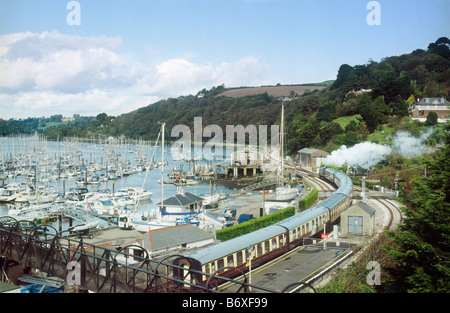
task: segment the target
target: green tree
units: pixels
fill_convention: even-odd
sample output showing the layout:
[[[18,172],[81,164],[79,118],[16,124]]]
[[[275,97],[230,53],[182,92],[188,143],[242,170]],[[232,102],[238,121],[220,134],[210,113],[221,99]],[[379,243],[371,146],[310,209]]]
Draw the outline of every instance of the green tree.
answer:
[[[358,112],[366,123],[368,128],[371,133],[374,132],[378,125],[386,119],[388,112],[388,108],[384,101],[383,97],[381,96],[372,101],[368,94],[364,94],[358,98]]]
[[[438,120],[438,116],[436,112],[432,111],[430,113],[429,111],[425,124],[425,126],[431,126],[436,125]]]
[[[407,102],[402,99],[400,95],[397,95],[396,99],[395,97],[395,101],[391,102],[389,105],[392,111],[392,114],[397,115],[403,116],[407,116],[409,115]]]
[[[439,55],[445,58],[449,59],[450,57],[450,40],[446,37],[441,37],[434,43],[430,43],[428,47],[428,51]]]
[[[369,134],[370,134],[369,130],[365,121],[361,121],[359,124],[358,134],[360,135],[362,139],[366,140]]]
[[[106,113],[101,113],[96,116],[96,120],[101,123],[103,123],[107,117],[108,117]]]
[[[334,122],[330,122],[325,125],[320,131],[319,136],[320,134],[320,141],[321,145],[324,145],[335,136],[343,133],[344,131],[340,125],[338,123]]]
[[[330,101],[320,105],[317,112],[316,119],[319,121],[324,121],[329,122],[333,121],[336,104],[336,103],[332,101]]]
[[[343,142],[343,144],[347,146],[348,147],[350,147],[354,145],[359,142],[359,138],[358,134],[354,131],[348,131],[350,132],[346,132],[345,135]]]
[[[450,253],[449,249],[450,231],[450,178],[448,174],[450,170],[449,126],[446,126],[446,145],[433,156],[428,156],[423,159],[423,164],[426,168],[426,177],[420,177],[413,181],[415,185],[407,199],[408,206],[404,209],[404,221],[398,233],[388,232],[398,248],[386,247],[396,263],[395,267],[389,269],[394,279],[388,284],[391,292],[405,292],[446,293],[450,292]]]
[[[355,120],[351,120],[345,127],[345,132],[351,132],[349,131],[356,132],[358,131],[358,124]]]
[[[353,89],[358,89],[359,86],[357,73],[356,73],[354,68],[347,64],[342,64],[344,65],[341,65],[338,71],[337,77],[335,81],[330,88],[332,90],[336,89],[340,89],[344,91],[345,92],[347,92]]]

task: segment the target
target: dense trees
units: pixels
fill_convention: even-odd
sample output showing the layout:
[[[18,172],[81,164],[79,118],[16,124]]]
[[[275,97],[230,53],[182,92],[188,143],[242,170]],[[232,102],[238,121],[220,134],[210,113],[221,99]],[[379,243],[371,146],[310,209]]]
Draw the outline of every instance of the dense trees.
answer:
[[[330,88],[309,96],[292,106],[294,111],[289,127],[288,136],[304,136],[300,138],[294,138],[289,141],[289,148],[293,151],[313,145],[318,148],[327,148],[326,138],[322,138],[320,131],[329,127],[328,123],[332,122],[337,117],[359,114],[361,118],[352,129],[344,130],[343,134],[336,133],[331,140],[337,145],[341,144],[352,145],[361,140],[365,140],[369,134],[375,131],[380,124],[387,122],[390,116],[408,117],[408,104],[415,103],[415,99],[425,97],[448,97],[450,90],[450,59],[448,53],[450,41],[446,38],[440,38],[435,43],[430,44],[427,51],[418,49],[409,54],[385,58],[380,63],[369,60],[368,64],[352,66],[344,64],[340,67],[335,81]],[[312,128],[318,138],[307,132],[305,128],[310,128],[314,121],[320,122],[319,129]],[[298,123],[301,119],[303,124]],[[428,124],[434,122],[429,120]]]
[[[450,241],[450,178],[448,174],[450,170],[450,156],[449,133],[450,129],[447,125],[446,140],[444,147],[434,155],[430,155],[423,159],[423,164],[426,168],[426,176],[413,180],[414,187],[405,198],[408,204],[404,211],[405,217],[398,233],[390,233],[396,247],[389,246],[388,249],[396,264],[389,270],[393,279],[388,286],[388,291],[397,292],[435,292],[446,293],[450,291],[450,251],[449,247]]]
[[[24,128],[19,124],[14,121],[8,121],[1,119],[0,120],[0,136],[5,136],[19,134],[25,134],[30,132]]]
[[[277,98],[271,97],[266,93],[258,95],[242,97],[240,98],[217,97],[217,92],[223,90],[222,87],[216,87],[211,91],[202,90],[199,94],[201,96],[185,96],[163,100],[148,106],[118,117],[108,124],[108,134],[115,136],[124,135],[133,138],[139,137],[143,139],[156,139],[160,127],[158,122],[165,122],[168,130],[172,129],[175,125],[185,125],[193,130],[195,117],[202,117],[203,126],[210,125],[219,125],[224,131],[227,125],[235,125],[239,124],[244,125],[272,125],[278,123],[281,112],[281,103]]]
[[[74,133],[78,136],[83,136],[80,131],[83,126],[90,125],[95,117],[81,116],[78,114],[74,114],[74,120],[67,121],[63,121],[63,117],[61,114],[57,114],[50,117],[31,117],[24,119],[11,119],[8,121],[4,121],[4,131],[0,134],[3,136],[20,133],[31,133],[38,132],[40,133],[49,131],[50,140],[51,139],[57,139],[51,135],[57,133],[61,134],[70,132],[67,129],[65,130],[50,131],[52,129],[62,127],[71,128],[70,133]]]

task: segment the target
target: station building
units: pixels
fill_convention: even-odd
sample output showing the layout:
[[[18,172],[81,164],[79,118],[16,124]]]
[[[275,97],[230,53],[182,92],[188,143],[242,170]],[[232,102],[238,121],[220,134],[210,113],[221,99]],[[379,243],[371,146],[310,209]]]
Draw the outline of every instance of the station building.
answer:
[[[345,210],[341,214],[341,219],[340,226],[341,234],[369,235],[369,236],[373,234],[375,230],[375,216],[376,210],[370,206],[365,203],[361,201],[351,206]]]

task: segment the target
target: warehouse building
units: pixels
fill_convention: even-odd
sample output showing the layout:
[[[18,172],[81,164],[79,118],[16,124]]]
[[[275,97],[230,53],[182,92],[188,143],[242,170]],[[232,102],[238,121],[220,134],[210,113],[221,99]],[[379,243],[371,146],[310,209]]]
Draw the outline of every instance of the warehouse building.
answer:
[[[303,167],[318,168],[320,167],[323,161],[329,154],[328,152],[322,150],[316,149],[305,148],[298,151],[298,161]]]

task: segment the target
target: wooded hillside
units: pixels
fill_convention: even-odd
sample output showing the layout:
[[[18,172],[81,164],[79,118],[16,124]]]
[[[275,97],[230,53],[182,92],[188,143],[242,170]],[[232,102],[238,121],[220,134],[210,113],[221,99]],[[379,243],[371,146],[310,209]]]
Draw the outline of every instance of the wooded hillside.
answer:
[[[305,147],[314,147],[330,150],[344,144],[350,146],[367,139],[368,135],[374,132],[381,123],[387,123],[389,116],[408,117],[408,104],[422,97],[448,97],[450,92],[450,39],[443,37],[428,45],[427,50],[418,49],[408,54],[388,57],[378,62],[370,60],[367,64],[352,66],[344,63],[339,69],[336,80],[330,87],[309,92],[285,102],[288,150],[294,152]],[[279,124],[281,112],[281,100],[266,93],[241,97],[227,97],[220,94],[227,91],[223,85],[192,95],[166,99],[120,116],[104,118],[100,121],[96,120],[89,126],[80,126],[76,128],[54,128],[44,134],[51,139],[61,138],[69,134],[81,137],[102,136],[124,136],[132,138],[156,139],[160,127],[158,122],[166,122],[169,136],[172,127],[179,124],[193,128],[194,117],[203,117],[203,126],[215,124],[225,129],[225,125],[268,125]],[[337,118],[356,115],[361,117],[343,128],[333,120]]]

